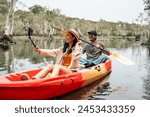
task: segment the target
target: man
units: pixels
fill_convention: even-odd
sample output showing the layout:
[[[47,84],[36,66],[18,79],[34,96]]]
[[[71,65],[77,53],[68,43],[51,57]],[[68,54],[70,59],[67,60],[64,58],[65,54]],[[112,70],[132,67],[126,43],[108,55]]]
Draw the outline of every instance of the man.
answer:
[[[102,63],[106,61],[107,60],[107,56],[104,54],[103,53],[101,49],[99,48],[104,48],[103,44],[98,44],[96,40],[97,40],[97,32],[95,31],[91,31],[89,32],[88,33],[90,42],[92,43],[90,44],[94,44],[92,45],[88,44],[84,46],[86,47],[83,48],[83,53],[86,53],[86,58],[82,58],[82,56],[78,61],[80,65],[84,65],[85,68],[91,67],[100,63]],[[95,45],[96,46],[92,46],[94,45]]]

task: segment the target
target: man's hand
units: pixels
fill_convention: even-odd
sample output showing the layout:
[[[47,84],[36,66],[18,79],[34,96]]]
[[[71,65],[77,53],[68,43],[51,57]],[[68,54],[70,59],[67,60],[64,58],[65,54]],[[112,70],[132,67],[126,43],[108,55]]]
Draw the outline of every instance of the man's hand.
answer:
[[[102,48],[98,43],[97,45],[94,46],[99,49]]]

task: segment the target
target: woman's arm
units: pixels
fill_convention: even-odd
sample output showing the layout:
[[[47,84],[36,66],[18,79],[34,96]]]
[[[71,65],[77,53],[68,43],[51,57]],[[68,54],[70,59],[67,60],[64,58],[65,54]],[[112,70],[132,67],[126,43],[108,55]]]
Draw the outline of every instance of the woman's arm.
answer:
[[[39,53],[40,55],[45,56],[50,56],[55,57],[61,54],[59,53],[62,53],[62,46],[61,48],[49,50],[50,49],[41,49],[38,47],[34,49],[36,50],[35,51]]]
[[[76,45],[72,53],[73,56],[71,57],[78,59],[76,58],[80,58],[83,53],[82,54],[83,50],[83,49],[81,45],[81,42],[77,42],[79,43],[76,43]]]
[[[67,67],[70,69],[75,69],[79,67],[78,59],[82,56],[82,53],[83,49],[80,42],[78,42],[75,47],[75,48],[72,53],[72,59],[70,65]]]

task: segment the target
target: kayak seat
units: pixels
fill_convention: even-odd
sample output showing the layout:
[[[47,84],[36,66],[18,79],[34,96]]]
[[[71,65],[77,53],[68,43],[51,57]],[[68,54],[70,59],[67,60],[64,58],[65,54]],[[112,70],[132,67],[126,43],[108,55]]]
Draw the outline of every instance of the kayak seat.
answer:
[[[20,81],[20,79],[19,75],[15,74],[9,74],[11,75],[7,75],[6,78],[11,81]]]

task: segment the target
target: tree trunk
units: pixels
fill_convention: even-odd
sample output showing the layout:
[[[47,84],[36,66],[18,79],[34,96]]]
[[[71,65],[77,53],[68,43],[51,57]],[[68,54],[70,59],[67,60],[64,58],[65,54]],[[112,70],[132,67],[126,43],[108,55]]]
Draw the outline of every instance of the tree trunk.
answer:
[[[8,13],[6,17],[5,30],[5,34],[8,35],[10,30],[10,21],[9,23],[10,17],[10,7]]]
[[[47,35],[48,27],[48,23],[45,19],[44,24],[44,35]]]
[[[17,0],[6,0],[8,1],[8,5],[9,7],[8,12],[6,17],[5,30],[5,34],[7,35],[11,34],[12,35],[13,34],[14,22],[14,12]]]
[[[11,25],[10,34],[12,35],[13,34],[14,26],[14,10],[12,14]],[[14,4],[14,6],[15,6],[15,5]]]

